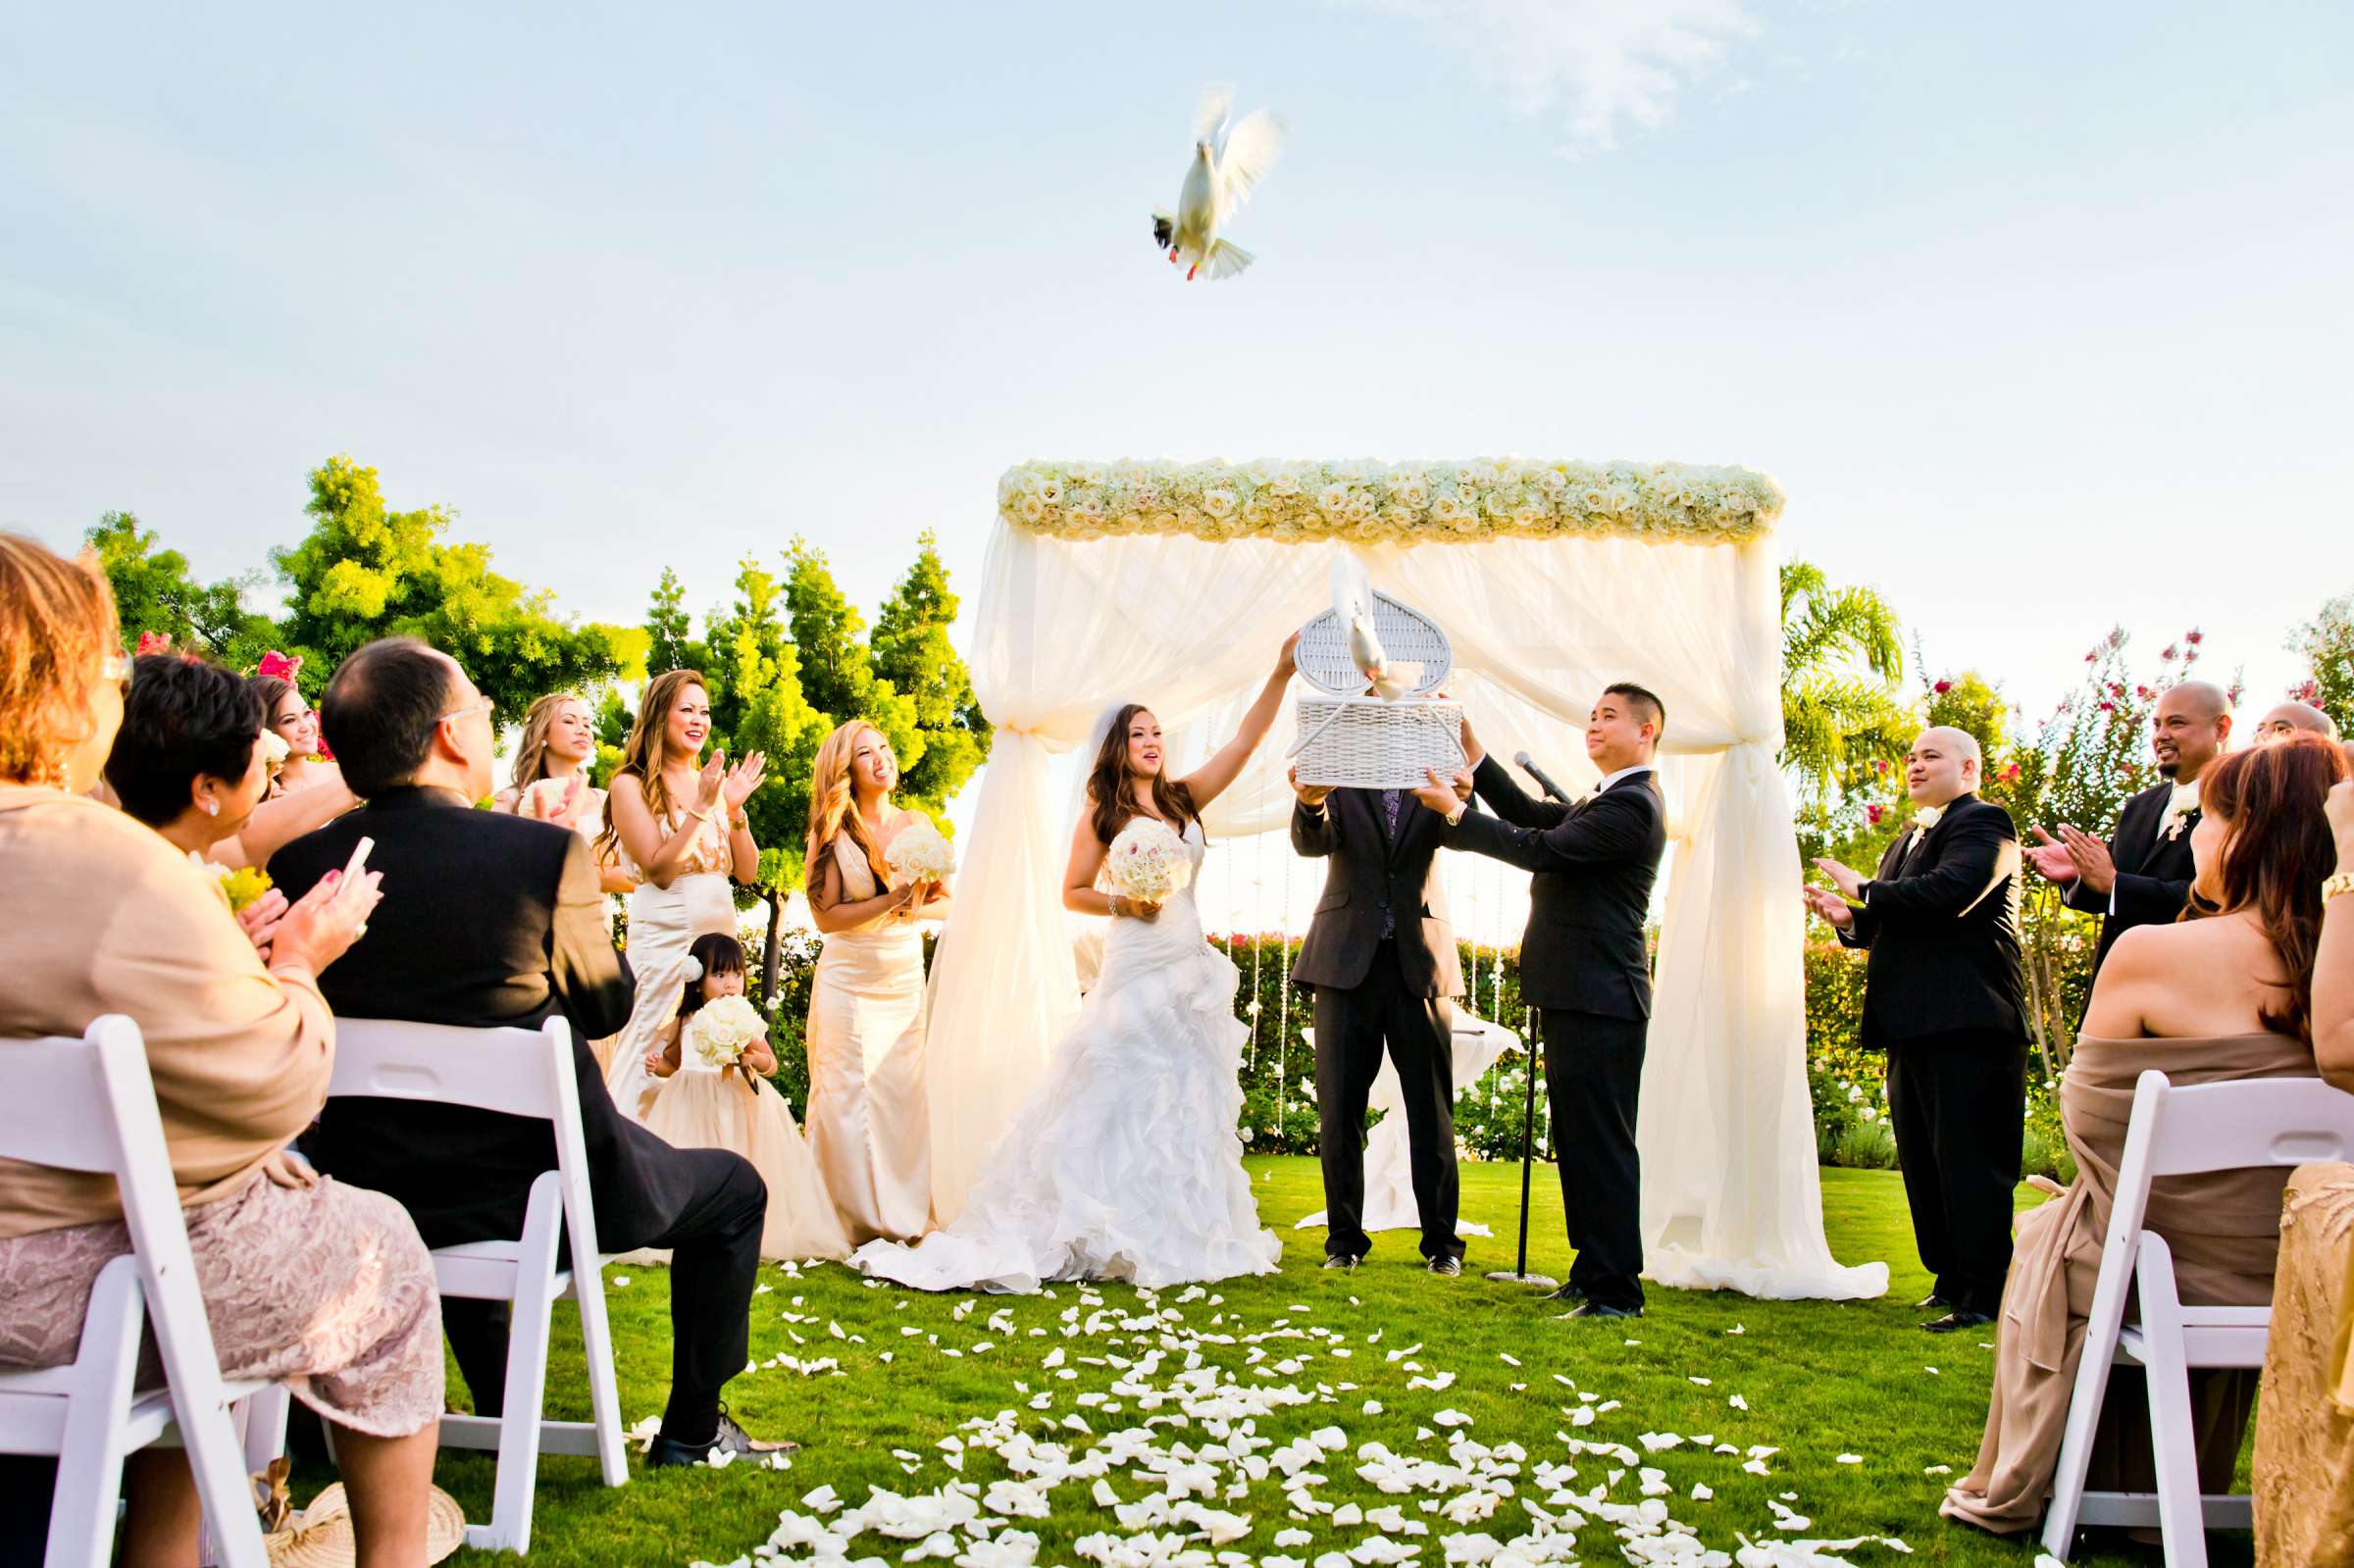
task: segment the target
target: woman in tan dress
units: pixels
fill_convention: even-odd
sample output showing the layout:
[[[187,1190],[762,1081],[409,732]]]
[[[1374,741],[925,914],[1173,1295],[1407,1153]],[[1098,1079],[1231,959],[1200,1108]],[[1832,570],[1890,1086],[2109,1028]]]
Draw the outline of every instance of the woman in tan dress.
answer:
[[[2079,1176],[2058,1198],[2022,1216],[2002,1304],[1990,1409],[1976,1464],[1940,1504],[1945,1516],[2003,1534],[2028,1531],[2041,1517],[2062,1442],[2138,1074],[2156,1068],[2179,1086],[2249,1079],[2312,1077],[2312,981],[2322,875],[2332,853],[2323,800],[2345,766],[2333,747],[2284,742],[2226,757],[2202,779],[2201,818],[2192,831],[2193,905],[2178,924],[2134,929],[2119,938],[2102,968],[2061,1092],[2064,1126]],[[2271,1168],[2160,1180],[2152,1185],[2147,1225],[2168,1238],[2185,1305],[2260,1304],[2272,1299],[2283,1170]],[[2154,1488],[2143,1382],[2137,1372],[2111,1379],[2087,1483],[2099,1491]],[[2243,1372],[2193,1373],[2192,1390],[2202,1488],[2226,1492],[2251,1405],[2254,1382]]]
[[[311,1176],[284,1149],[321,1107],[333,1062],[333,1021],[317,988],[316,974],[348,948],[376,901],[376,873],[316,890],[278,917],[266,961],[188,856],[133,818],[88,797],[120,726],[128,671],[104,576],[25,539],[0,534],[0,885],[41,919],[14,923],[0,986],[0,1039],[80,1035],[97,1016],[122,1012],[139,1023],[222,1372],[227,1379],[277,1379],[337,1428],[337,1450],[363,1564],[424,1564],[428,1501],[443,1390],[439,1314],[431,1260],[405,1211],[384,1196]],[[0,1160],[0,1365],[60,1366],[75,1356],[96,1274],[129,1245],[112,1179]],[[182,1453],[151,1446],[127,1460],[124,1563],[194,1562],[199,1507]]]
[[[2330,1163],[2299,1167],[2290,1180],[2281,1214],[2279,1265],[2259,1407],[2253,1473],[2257,1561],[2282,1568],[2331,1568],[2354,1561],[2354,1164]],[[2315,1054],[2323,1075],[2333,1087],[2354,1093],[2354,780],[2333,785],[2327,805],[2336,844],[2336,872],[2325,885],[2324,917],[2313,984]]]
[[[922,920],[946,918],[949,893],[946,884],[908,883],[895,887],[887,857],[888,843],[918,816],[894,808],[889,797],[899,777],[890,742],[874,725],[854,720],[840,727],[821,745],[813,771],[806,878],[813,922],[825,939],[813,980],[805,1040],[810,1086],[804,1123],[812,1153],[850,1241],[911,1240],[925,1234],[931,1218],[930,1127],[924,1071]]]

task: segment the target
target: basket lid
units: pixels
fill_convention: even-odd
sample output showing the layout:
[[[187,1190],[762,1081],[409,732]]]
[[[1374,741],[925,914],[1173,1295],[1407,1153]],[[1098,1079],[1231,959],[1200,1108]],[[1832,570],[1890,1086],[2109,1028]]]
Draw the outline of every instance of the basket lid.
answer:
[[[1394,669],[1416,664],[1421,667],[1408,695],[1423,695],[1439,687],[1452,672],[1452,653],[1448,638],[1431,618],[1377,589],[1373,594],[1372,621],[1384,655]],[[1368,683],[1351,654],[1349,626],[1336,610],[1325,610],[1303,626],[1297,656],[1298,673],[1316,688],[1339,697],[1362,693]]]

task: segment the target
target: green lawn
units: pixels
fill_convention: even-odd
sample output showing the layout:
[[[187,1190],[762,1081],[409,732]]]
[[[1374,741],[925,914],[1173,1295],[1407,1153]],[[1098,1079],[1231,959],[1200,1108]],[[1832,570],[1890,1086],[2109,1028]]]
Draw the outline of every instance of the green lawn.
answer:
[[[1202,1416],[1171,1424],[1179,1403],[1109,1391],[1125,1377],[1169,1391],[1194,1355],[1245,1388],[1295,1388],[1314,1401],[1255,1416],[1266,1455],[1319,1429],[1340,1428],[1347,1446],[1309,1466],[1324,1504],[1402,1507],[1424,1568],[1446,1568],[1442,1537],[1469,1532],[1507,1542],[1533,1529],[1528,1504],[1578,1528],[1577,1561],[1621,1561],[1612,1523],[1545,1501],[1562,1490],[1641,1505],[1644,1466],[1663,1472],[1666,1514],[1726,1553],[1751,1541],[1897,1537],[1912,1556],[1874,1541],[1838,1553],[1856,1564],[2031,1564],[2034,1550],[1938,1521],[1942,1467],[1969,1468],[1980,1428],[1992,1355],[1977,1337],[1923,1336],[1912,1302],[1926,1292],[1894,1173],[1823,1170],[1824,1210],[1834,1252],[1844,1261],[1888,1260],[1894,1281],[1885,1300],[1858,1304],[1783,1303],[1653,1289],[1646,1320],[1613,1325],[1561,1322],[1526,1290],[1478,1277],[1511,1263],[1516,1166],[1465,1165],[1463,1212],[1496,1228],[1455,1282],[1424,1275],[1407,1234],[1378,1237],[1375,1257],[1353,1276],[1319,1271],[1321,1232],[1293,1232],[1290,1221],[1322,1203],[1312,1159],[1252,1159],[1263,1213],[1286,1242],[1281,1276],[1227,1283],[1195,1299],[1066,1286],[1033,1298],[940,1296],[867,1286],[844,1268],[765,1269],[752,1319],[752,1358],[793,1357],[811,1371],[767,1365],[731,1385],[732,1409],[754,1435],[804,1442],[791,1469],[634,1473],[627,1488],[603,1490],[588,1459],[542,1460],[534,1557],[565,1565],[727,1563],[754,1552],[806,1493],[826,1485],[851,1509],[877,1487],[913,1497],[963,1480],[983,1490],[1009,1473],[998,1452],[973,1451],[959,1475],[939,1444],[966,1423],[1006,1414],[1027,1438],[1068,1444],[1074,1461],[1113,1432],[1146,1426],[1160,1448],[1218,1446],[1206,1507],[1249,1519],[1249,1533],[1213,1543],[1202,1533],[1184,1562],[1233,1568],[1278,1556],[1307,1564],[1385,1533],[1377,1524],[1294,1517],[1280,1468],[1252,1483],[1228,1433]],[[1455,1432],[1489,1449],[1525,1449],[1492,1517],[1460,1524],[1434,1510],[1466,1484],[1385,1495],[1357,1476],[1359,1444],[1444,1463]],[[626,1421],[659,1412],[669,1373],[665,1270],[619,1268],[629,1284],[612,1291]],[[1049,1517],[995,1522],[1039,1536],[1038,1563],[1077,1563],[1085,1537],[1200,1531],[1200,1522],[1122,1525],[1086,1477],[1053,1488]],[[1550,1169],[1538,1171],[1531,1268],[1565,1275],[1557,1191]],[[437,1477],[476,1519],[486,1517],[492,1468],[486,1455],[447,1453]],[[587,1415],[575,1332],[562,1335],[549,1396],[559,1415]],[[867,1532],[848,1542],[847,1556],[896,1563],[921,1542]],[[1135,1504],[1162,1489],[1130,1459],[1103,1478],[1121,1503]],[[1572,1450],[1564,1438],[1633,1448],[1639,1462]],[[2246,1562],[2246,1537],[2218,1538],[2218,1562]],[[1681,1445],[1649,1452],[1644,1434],[1680,1434]],[[1763,1477],[1743,1470],[1752,1447],[1770,1447]],[[1771,1503],[1812,1522],[1782,1531]],[[1309,1531],[1310,1544],[1275,1543],[1284,1530]],[[1566,1462],[1576,1479],[1535,1472]],[[1442,1391],[1407,1387],[1451,1374]]]

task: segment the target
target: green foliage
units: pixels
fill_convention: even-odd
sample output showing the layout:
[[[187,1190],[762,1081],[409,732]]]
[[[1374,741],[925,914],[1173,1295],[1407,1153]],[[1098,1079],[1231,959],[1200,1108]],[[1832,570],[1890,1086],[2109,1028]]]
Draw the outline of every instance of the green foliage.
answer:
[[[665,566],[650,601],[645,631],[648,640],[646,667],[649,676],[681,668],[700,669],[705,656],[704,646],[691,637],[691,619],[684,604],[684,588],[674,570]]]
[[[898,753],[901,769],[900,796],[937,809],[954,794],[987,758],[992,732],[973,691],[969,671],[948,639],[959,606],[938,553],[936,536],[928,531],[921,537],[918,558],[880,610],[870,640],[873,675],[911,704],[915,731]]]
[[[1822,570],[1805,562],[1791,562],[1781,569],[1780,588],[1783,634],[1783,764],[1794,777],[1803,814],[1818,818],[1833,811],[1845,792],[1870,781],[1873,762],[1900,758],[1911,737],[1912,717],[1898,685],[1904,663],[1895,612],[1874,589],[1832,585]]]
[[[2312,673],[2307,681],[2287,694],[2295,699],[2310,703],[2330,716],[2343,738],[2354,739],[2354,594],[2342,594],[2327,602],[2313,620],[2300,629],[2287,646],[2306,657]]]
[[[747,555],[740,564],[734,604],[710,623],[699,666],[709,683],[713,714],[712,745],[737,758],[755,750],[766,752],[767,780],[745,804],[754,836],[763,847],[760,885],[772,890],[798,883],[809,808],[809,784],[816,750],[834,722],[806,696],[798,650],[789,637],[778,581]]]
[[[454,515],[438,505],[399,513],[385,506],[377,471],[336,455],[310,475],[312,531],[300,543],[272,553],[289,590],[289,610],[280,629],[291,652],[300,651],[322,680],[344,657],[369,640],[387,635],[416,635],[459,660],[503,719],[518,717],[537,696],[555,689],[591,687],[642,672],[646,642],[636,629],[564,621],[554,613],[551,595],[491,572],[489,548],[481,544],[443,541]]]
[[[128,512],[110,512],[84,533],[84,541],[106,572],[116,600],[125,646],[134,648],[143,633],[166,637],[176,649],[203,654],[236,671],[250,671],[270,647],[275,632],[269,618],[244,609],[243,593],[258,582],[258,574],[208,584],[197,582],[179,551],[156,549],[158,535]]]

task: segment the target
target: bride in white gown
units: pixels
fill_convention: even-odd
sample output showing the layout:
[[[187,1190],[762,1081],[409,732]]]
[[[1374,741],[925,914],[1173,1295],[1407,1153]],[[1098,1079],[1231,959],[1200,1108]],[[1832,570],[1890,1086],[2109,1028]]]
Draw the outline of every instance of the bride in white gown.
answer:
[[[859,1248],[850,1261],[862,1271],[919,1289],[1030,1292],[1049,1280],[1119,1280],[1150,1288],[1275,1272],[1281,1243],[1259,1221],[1237,1129],[1242,1102],[1237,1069],[1247,1030],[1233,1013],[1239,971],[1204,939],[1191,884],[1155,907],[1109,894],[1097,885],[1106,847],[1131,817],[1153,816],[1177,831],[1197,871],[1207,848],[1199,814],[1232,783],[1272,725],[1293,668],[1294,636],[1234,738],[1194,774],[1174,782],[1162,776],[1162,732],[1151,711],[1133,703],[1115,711],[1101,738],[1088,784],[1088,806],[1074,832],[1064,894],[1067,909],[1111,917],[1098,979],[1040,1085],[991,1150],[958,1220],[913,1245],[878,1240]]]

